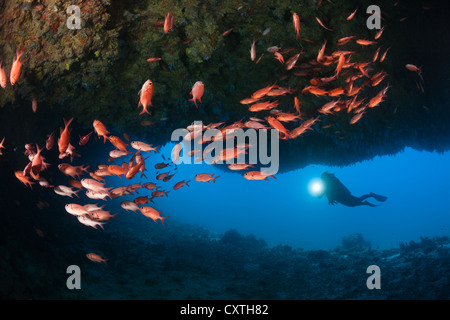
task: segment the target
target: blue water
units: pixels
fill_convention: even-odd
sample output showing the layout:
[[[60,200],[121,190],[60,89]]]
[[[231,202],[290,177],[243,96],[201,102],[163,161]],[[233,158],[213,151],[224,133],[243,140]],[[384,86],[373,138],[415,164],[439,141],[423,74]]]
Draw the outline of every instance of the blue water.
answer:
[[[276,180],[269,178],[269,181],[249,181],[243,178],[244,171],[235,173],[206,164],[180,164],[176,171],[173,166],[158,171],[177,174],[168,182],[157,181],[154,164],[162,161],[161,154],[169,161],[173,143],[162,146],[160,154],[152,153],[146,162],[148,179],[139,180],[139,175],[125,183],[153,181],[164,190],[170,190],[169,196],[155,199],[155,204],[148,203],[162,212],[160,216],[171,216],[164,221],[168,224],[172,220],[201,226],[219,235],[233,228],[244,235],[252,234],[263,239],[271,246],[282,244],[309,249],[332,249],[341,244],[341,238],[353,233],[360,233],[375,248],[395,248],[402,242],[416,241],[422,236],[426,237],[448,235],[450,226],[450,205],[448,201],[450,182],[450,151],[443,154],[418,151],[408,148],[394,156],[384,156],[345,167],[332,167],[320,165],[311,165],[306,168],[276,175]],[[356,197],[371,192],[387,196],[388,200],[377,207],[364,206],[351,208],[338,204],[330,206],[325,196],[320,199],[308,193],[308,185],[311,180],[320,177],[323,171],[333,172]],[[220,176],[215,183],[198,183],[193,177],[201,172]],[[172,186],[183,179],[190,180],[189,187],[185,186],[175,191]],[[113,178],[108,180],[107,186],[123,185],[124,179]],[[131,217],[127,222],[132,226],[143,221]],[[124,200],[133,200],[136,196],[115,199],[117,205]],[[152,193],[141,188],[139,196]],[[367,199],[373,203],[379,203],[372,199]]]

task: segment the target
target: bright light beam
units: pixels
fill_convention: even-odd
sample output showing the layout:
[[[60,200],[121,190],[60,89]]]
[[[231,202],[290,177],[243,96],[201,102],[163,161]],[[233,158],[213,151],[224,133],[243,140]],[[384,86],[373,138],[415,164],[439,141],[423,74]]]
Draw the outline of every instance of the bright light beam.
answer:
[[[308,185],[308,189],[309,193],[313,196],[319,197],[323,195],[325,191],[325,186],[323,182],[320,178],[315,178],[310,181]]]

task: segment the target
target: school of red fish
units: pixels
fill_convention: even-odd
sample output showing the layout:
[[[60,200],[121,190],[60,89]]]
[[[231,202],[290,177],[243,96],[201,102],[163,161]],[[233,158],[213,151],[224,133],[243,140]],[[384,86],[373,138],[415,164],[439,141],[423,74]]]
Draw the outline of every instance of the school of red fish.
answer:
[[[295,48],[282,48],[275,46],[266,49],[282,67],[297,77],[308,77],[312,75],[322,75],[309,78],[309,85],[303,88],[286,88],[276,84],[280,79],[252,93],[240,101],[253,114],[247,121],[241,120],[228,125],[224,122],[203,125],[200,131],[195,131],[193,125],[186,128],[189,132],[184,139],[188,141],[196,138],[196,133],[215,128],[220,130],[221,135],[212,139],[227,139],[227,134],[237,129],[277,129],[282,140],[296,139],[310,130],[325,117],[340,112],[349,113],[349,124],[354,125],[372,108],[379,106],[387,95],[389,84],[378,90],[377,94],[370,98],[363,90],[368,87],[377,88],[388,75],[383,71],[375,71],[374,64],[378,62],[377,67],[385,60],[389,48],[381,50],[381,46],[376,50],[371,61],[358,62],[351,60],[355,51],[341,50],[329,52],[326,40],[314,60],[298,63],[303,51],[290,54]],[[120,203],[123,210],[137,212],[157,222],[169,218],[147,203],[154,203],[155,198],[167,196],[170,191],[163,190],[153,182],[126,184],[117,188],[106,187],[108,176],[116,176],[129,181],[139,173],[141,178],[146,178],[145,155],[158,152],[158,148],[142,141],[131,141],[127,134],[123,133],[124,139],[111,134],[100,120],[93,120],[93,130],[75,141],[71,134],[72,119],[65,121],[55,145],[55,133],[47,135],[45,146],[30,144],[25,145],[25,153],[29,161],[24,169],[15,171],[16,178],[30,188],[36,183],[45,188],[52,188],[56,194],[73,199],[81,191],[85,192],[86,196],[94,201],[112,199],[134,195],[141,189],[151,190],[151,197],[141,196]],[[77,166],[72,165],[75,157],[79,157],[75,145],[86,146],[94,132],[104,144],[109,143],[115,148],[108,155],[108,162],[120,161],[131,155],[130,159],[119,164],[102,164],[93,169],[83,165]],[[72,202],[66,204],[65,210],[84,225],[95,228],[99,227],[103,229],[105,224],[116,215],[104,209],[105,205],[91,204],[79,204]],[[45,162],[45,153],[54,150],[59,153],[59,159],[66,161],[56,165],[60,172],[68,178],[67,185],[52,186],[44,176],[50,164]],[[317,109],[319,115],[305,120],[299,97],[309,95],[325,98],[329,100]],[[153,107],[152,98],[156,90],[153,80],[147,79],[138,94],[139,98],[138,108],[142,106],[141,114],[146,113],[151,115],[149,107]],[[341,37],[335,45],[342,47],[353,41],[364,47],[376,45],[384,30],[380,29],[374,36],[374,40],[358,39],[354,36]],[[215,159],[224,161],[236,158],[250,148],[248,144],[238,145],[230,150],[224,149]],[[10,72],[10,83],[13,87],[20,79],[22,52],[17,51]],[[191,89],[191,100],[197,109],[205,90],[205,86],[202,81],[197,81]],[[155,169],[160,170],[178,163],[182,149],[178,142],[172,150],[172,160],[155,164]],[[302,39],[300,14],[292,13],[293,36],[297,39]],[[284,112],[279,109],[280,103],[278,96],[292,95],[291,112]],[[256,171],[246,171],[243,177],[248,180],[265,180],[269,177],[276,177]],[[194,180],[201,183],[214,182],[219,177],[212,174],[202,173],[195,175]],[[168,12],[164,22],[158,24],[164,27],[164,33],[168,33],[174,28],[174,17]],[[257,59],[257,43],[254,37],[250,47],[250,59],[258,64],[263,54]],[[252,164],[228,164],[230,170],[251,170]],[[168,182],[174,175],[169,171],[156,175],[156,181]],[[0,61],[0,86],[5,89],[7,83],[6,73]],[[187,155],[199,162],[207,151],[207,147],[201,155],[198,150],[193,150]],[[88,253],[86,257],[95,262],[107,262],[102,257],[94,253]],[[177,182],[173,187],[173,191],[188,186],[191,180]],[[418,74],[422,80],[421,69],[408,63],[405,68]],[[316,17],[317,23],[329,32],[334,32],[324,24],[320,18]],[[345,19],[350,22],[357,13],[356,9]],[[0,156],[5,148],[5,137],[0,143]],[[33,97],[32,107],[34,113],[38,108],[37,102]],[[163,59],[151,56],[147,61],[151,63]],[[268,111],[270,115],[258,118],[258,113]],[[223,33],[224,38],[235,28],[231,28]],[[266,29],[262,35],[269,33],[271,29]],[[152,125],[151,121],[147,120],[147,125]],[[304,39],[307,43],[312,40]]]

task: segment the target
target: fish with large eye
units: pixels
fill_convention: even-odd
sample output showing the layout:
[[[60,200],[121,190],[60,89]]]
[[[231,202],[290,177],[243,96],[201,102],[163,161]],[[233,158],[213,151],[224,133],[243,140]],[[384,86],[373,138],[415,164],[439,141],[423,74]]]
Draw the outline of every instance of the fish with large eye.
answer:
[[[140,100],[138,106],[138,107],[143,106],[143,110],[140,114],[141,116],[144,112],[150,115],[150,113],[147,109],[148,105],[153,106],[151,101],[154,91],[154,86],[151,80],[147,80],[143,85],[141,89],[138,94],[140,95]]]

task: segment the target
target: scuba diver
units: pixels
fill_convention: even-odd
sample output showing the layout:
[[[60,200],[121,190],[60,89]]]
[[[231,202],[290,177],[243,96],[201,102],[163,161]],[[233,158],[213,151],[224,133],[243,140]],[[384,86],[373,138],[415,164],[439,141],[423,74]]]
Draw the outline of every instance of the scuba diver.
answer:
[[[372,198],[378,201],[383,202],[387,200],[387,197],[379,195],[372,193],[366,194],[359,197],[354,197],[351,193],[338,178],[336,178],[334,174],[332,174],[325,172],[320,176],[325,186],[324,190],[319,196],[320,199],[326,193],[330,205],[334,205],[338,202],[346,206],[350,207],[354,207],[358,206],[365,205],[372,207],[379,206],[366,201],[367,198]]]

